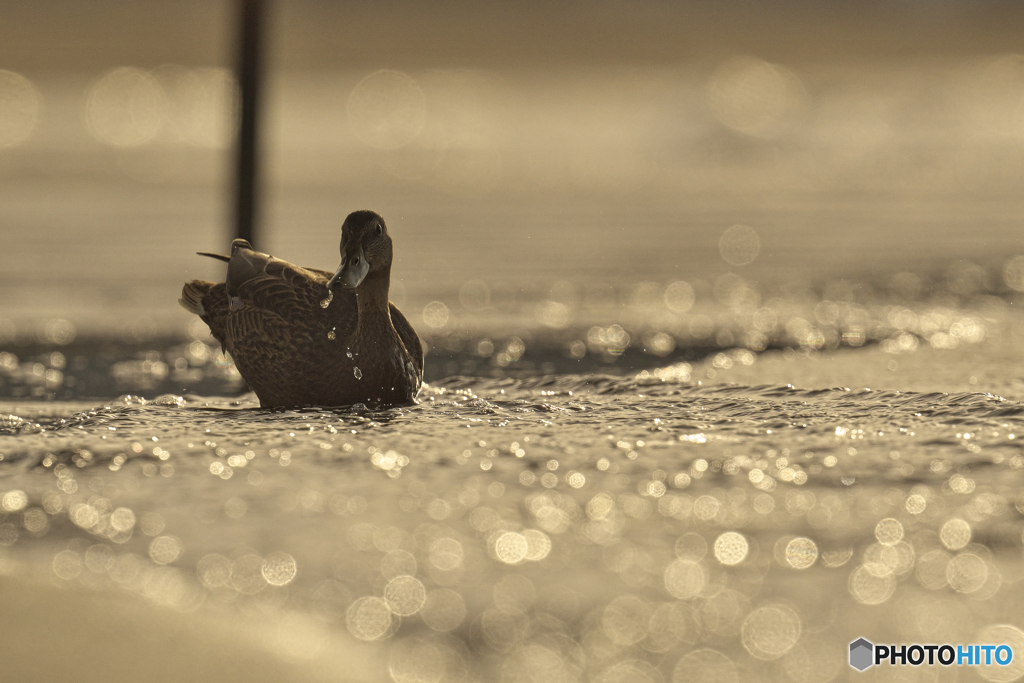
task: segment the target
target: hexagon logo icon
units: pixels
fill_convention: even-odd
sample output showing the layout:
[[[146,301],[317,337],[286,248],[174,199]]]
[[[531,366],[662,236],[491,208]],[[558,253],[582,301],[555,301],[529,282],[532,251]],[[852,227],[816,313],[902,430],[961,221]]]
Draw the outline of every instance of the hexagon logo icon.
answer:
[[[874,645],[864,638],[860,638],[850,643],[850,649],[849,660],[850,666],[862,672],[873,665],[873,655]]]

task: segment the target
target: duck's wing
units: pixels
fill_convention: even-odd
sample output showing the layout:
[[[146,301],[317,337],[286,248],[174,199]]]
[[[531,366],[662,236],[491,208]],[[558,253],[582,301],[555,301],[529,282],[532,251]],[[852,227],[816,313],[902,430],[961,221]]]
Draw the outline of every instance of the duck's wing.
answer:
[[[238,239],[233,242],[230,257],[210,255],[228,262],[226,282],[218,284],[197,280],[185,284],[179,304],[196,314],[209,325],[213,336],[229,351],[243,338],[285,341],[281,336],[290,337],[293,330],[288,321],[302,316],[303,311],[319,310],[319,302],[327,297],[326,282],[331,275],[327,272],[302,268],[252,249],[247,241]]]
[[[241,301],[234,306],[233,311],[244,310],[250,306],[260,310],[278,313],[312,306],[327,297],[326,278],[322,272],[303,268],[254,250],[245,240],[237,239],[232,244],[232,251],[225,286],[229,298],[238,297]]]
[[[211,333],[220,343],[222,347],[229,348],[226,325],[230,311],[230,296],[227,292],[227,283],[216,283],[200,280],[194,280],[184,284],[179,304],[185,309],[197,315],[210,327]],[[232,257],[237,253],[246,251],[265,260],[272,257],[252,251],[251,246],[247,241],[239,239],[232,243],[231,256],[202,252],[196,254],[217,259],[229,263],[229,282],[230,278]],[[255,272],[243,274],[236,262],[234,285],[238,284]],[[246,258],[245,254],[241,254],[245,264],[258,259]]]
[[[210,328],[212,334],[225,348],[225,326],[229,309],[229,300],[223,283],[217,284],[207,281],[195,280],[184,284],[179,304],[185,309],[199,316]]]
[[[420,377],[422,377],[424,365],[424,356],[421,342],[417,334],[411,325],[402,313],[394,304],[389,302],[390,311],[392,322],[413,362]]]

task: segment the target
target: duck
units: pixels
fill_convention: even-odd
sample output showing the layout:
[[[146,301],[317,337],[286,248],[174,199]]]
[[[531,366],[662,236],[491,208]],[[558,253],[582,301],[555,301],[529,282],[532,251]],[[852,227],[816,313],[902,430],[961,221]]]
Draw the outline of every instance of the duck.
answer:
[[[377,212],[362,210],[349,214],[341,227],[340,264],[335,272],[301,267],[254,250],[248,240],[234,239],[229,256],[201,252],[197,254],[228,262],[225,283],[193,280],[184,284],[179,304],[200,317],[233,361],[245,382],[258,398],[262,408],[365,406],[371,410],[413,404],[422,385],[424,361],[423,345],[409,321],[389,299],[393,246],[385,221]]]

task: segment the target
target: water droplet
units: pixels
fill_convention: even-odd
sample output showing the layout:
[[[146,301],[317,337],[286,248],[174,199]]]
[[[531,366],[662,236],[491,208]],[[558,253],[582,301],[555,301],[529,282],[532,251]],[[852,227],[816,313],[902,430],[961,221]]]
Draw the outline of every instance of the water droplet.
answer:
[[[355,377],[358,381],[362,379],[362,373],[359,367],[354,367],[353,373]]]
[[[351,351],[351,350],[346,349],[346,354],[347,358],[352,359],[353,359],[353,355]]]
[[[332,340],[336,339],[336,334],[334,330],[333,329],[327,333],[327,335],[328,339]]]
[[[324,299],[320,301],[320,306],[325,309],[329,306],[333,299],[333,291],[328,290],[328,296]]]

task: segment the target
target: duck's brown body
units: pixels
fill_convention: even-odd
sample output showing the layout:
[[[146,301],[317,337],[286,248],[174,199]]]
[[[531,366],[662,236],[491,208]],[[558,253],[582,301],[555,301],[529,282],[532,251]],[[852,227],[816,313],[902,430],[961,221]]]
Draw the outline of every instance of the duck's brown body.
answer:
[[[417,335],[402,313],[388,301],[390,270],[390,238],[383,234],[388,248],[375,254],[372,247],[358,253],[364,260],[362,277],[354,288],[346,289],[334,284],[345,268],[345,245],[361,239],[357,225],[345,233],[354,217],[370,222],[380,217],[368,211],[350,215],[343,230],[343,264],[334,278],[326,271],[302,268],[252,250],[242,239],[233,242],[226,283],[194,281],[185,284],[181,304],[204,319],[214,336],[231,355],[242,377],[258,396],[262,407],[343,406],[361,403],[373,408],[412,403],[422,383],[423,351]]]

